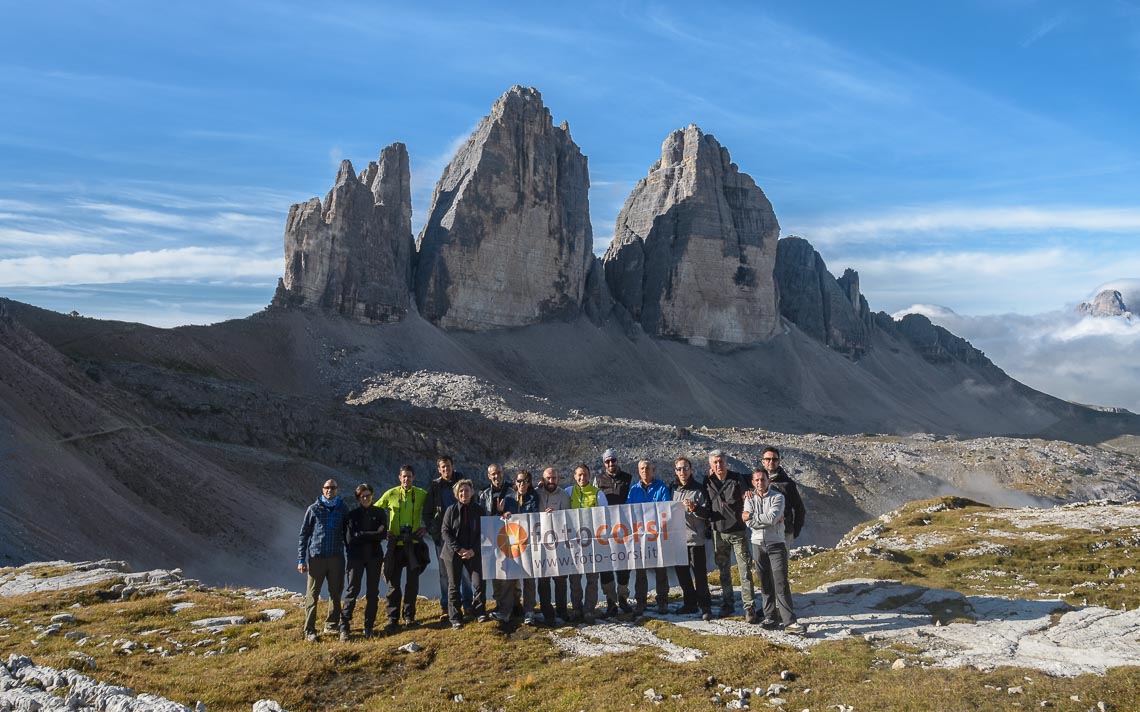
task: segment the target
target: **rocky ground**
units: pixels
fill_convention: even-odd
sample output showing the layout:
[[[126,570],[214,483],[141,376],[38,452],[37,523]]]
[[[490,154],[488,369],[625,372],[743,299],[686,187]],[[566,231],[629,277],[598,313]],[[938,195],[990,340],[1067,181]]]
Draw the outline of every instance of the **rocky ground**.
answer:
[[[992,509],[952,497],[908,505],[852,530],[835,549],[804,547],[796,550],[793,565],[794,604],[807,635],[769,631],[737,619],[702,621],[672,613],[562,627],[541,634],[563,660],[622,657],[649,649],[667,663],[696,669],[727,640],[755,640],[797,651],[802,656],[831,656],[852,640],[870,645],[870,669],[929,671],[965,668],[988,672],[1007,667],[1021,672],[1023,683],[992,686],[1000,707],[1026,705],[1084,709],[1097,701],[1073,691],[1065,700],[1037,685],[1036,680],[1103,676],[1113,669],[1140,666],[1140,603],[1131,580],[1140,564],[1140,505],[1103,502],[1050,508]],[[58,611],[43,605],[42,612],[20,620],[0,617],[0,638],[9,654],[0,669],[0,710],[72,709],[161,710],[203,710],[204,702],[175,702],[98,679],[103,665],[136,659],[206,659],[268,653],[260,639],[268,624],[300,627],[300,595],[281,588],[217,591],[173,569],[134,573],[121,561],[74,563],[57,561],[0,570],[0,604],[83,589],[87,598]],[[732,709],[753,705],[814,708],[806,672],[785,671],[776,683],[759,676],[744,685],[706,681],[707,703]],[[93,606],[110,601],[165,601],[147,607],[160,623],[115,633],[91,633]],[[843,578],[855,570],[873,573],[882,562],[911,562],[897,571],[913,570],[924,553],[967,567],[959,589],[939,586],[937,575]],[[1052,573],[1062,566],[1031,570],[1037,546],[1086,551],[1091,573],[1062,579]],[[394,654],[428,655],[439,639],[411,634],[376,645],[398,647]],[[645,688],[644,703],[685,703],[680,693]],[[224,595],[241,614],[219,615],[211,596]],[[276,709],[270,700],[249,701],[255,712]],[[33,663],[40,649],[47,651],[55,665]],[[807,671],[812,665],[806,658],[788,667]]]

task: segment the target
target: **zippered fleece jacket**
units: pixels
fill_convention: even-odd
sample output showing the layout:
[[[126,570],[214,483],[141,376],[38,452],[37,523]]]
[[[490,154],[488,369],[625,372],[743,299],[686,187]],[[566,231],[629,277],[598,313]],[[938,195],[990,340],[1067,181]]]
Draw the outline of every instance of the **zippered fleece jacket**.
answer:
[[[778,490],[770,487],[766,494],[761,495],[757,489],[753,496],[745,501],[745,511],[749,512],[750,517],[746,524],[751,531],[751,542],[755,545],[763,545],[786,544],[784,533],[785,521],[780,521],[781,517],[785,516],[785,498]]]

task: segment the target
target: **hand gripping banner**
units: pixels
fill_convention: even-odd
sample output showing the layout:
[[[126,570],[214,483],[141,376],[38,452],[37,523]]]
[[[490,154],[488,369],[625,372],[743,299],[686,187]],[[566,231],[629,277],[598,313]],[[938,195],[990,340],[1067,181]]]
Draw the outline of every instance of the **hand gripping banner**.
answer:
[[[685,508],[681,502],[653,502],[603,507],[562,510],[546,513],[516,514],[505,520],[498,517],[482,517],[481,522],[481,552],[484,579],[515,579],[683,565],[688,563],[685,539]]]

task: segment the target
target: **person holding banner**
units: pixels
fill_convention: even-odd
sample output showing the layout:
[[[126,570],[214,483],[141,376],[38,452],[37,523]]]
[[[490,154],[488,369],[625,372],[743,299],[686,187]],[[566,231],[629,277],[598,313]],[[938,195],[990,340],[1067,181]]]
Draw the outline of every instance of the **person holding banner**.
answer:
[[[748,531],[743,522],[744,501],[750,493],[737,477],[730,477],[725,454],[720,450],[712,450],[709,455],[710,474],[706,479],[706,490],[710,503],[710,521],[713,531],[714,559],[719,569],[722,594],[722,602],[719,617],[734,616],[734,598],[730,564],[734,553],[741,582],[741,594],[746,619],[750,623],[759,623],[759,616],[755,613],[754,588],[751,576],[752,560],[748,538]]]
[[[441,520],[442,554],[438,564],[445,569],[448,579],[448,616],[452,629],[462,628],[461,586],[465,571],[469,578],[473,591],[473,610],[479,622],[484,622],[488,619],[485,608],[485,584],[482,578],[481,544],[480,537],[480,517],[487,515],[482,507],[474,502],[474,487],[470,479],[459,479],[453,487],[453,493],[457,501],[446,510]]]
[[[603,454],[603,471],[598,473],[594,483],[605,495],[610,506],[625,504],[632,482],[632,475],[620,469],[614,449],[607,449]],[[633,610],[628,600],[630,570],[602,571],[599,578],[601,588],[607,599],[607,607],[604,616],[611,617],[617,614],[619,606],[623,612],[629,613]]]
[[[564,621],[570,620],[567,608],[567,576],[545,576],[538,579],[537,583],[540,606],[546,625],[556,624],[556,617]],[[565,490],[559,486],[559,477],[554,467],[548,467],[543,471],[542,480],[536,492],[539,500],[539,510],[547,513],[571,508],[569,496]],[[551,601],[551,585],[554,589],[554,602]]]
[[[697,483],[693,475],[691,462],[687,457],[676,458],[674,465],[676,484],[673,489],[673,500],[685,503],[686,542],[688,557],[688,565],[675,566],[675,572],[683,594],[683,605],[677,612],[681,614],[694,614],[700,611],[702,620],[711,621],[711,597],[708,585],[705,546],[708,519],[710,514],[707,494],[704,487]]]
[[[568,576],[571,605],[575,614],[582,618],[588,624],[593,624],[595,620],[595,610],[598,602],[599,584],[599,573],[587,573]],[[605,493],[591,483],[591,476],[589,468],[584,462],[575,467],[574,474],[575,485],[567,488],[571,509],[578,509],[609,506]],[[583,579],[586,585],[583,589]]]
[[[399,617],[402,609],[405,626],[412,627],[417,625],[415,617],[420,575],[426,567],[429,555],[426,544],[423,540],[427,531],[422,522],[424,502],[427,495],[426,490],[414,486],[414,469],[409,465],[403,465],[399,472],[399,485],[386,491],[374,505],[388,510],[389,517],[388,546],[382,573],[389,588],[387,595],[387,620],[386,631],[390,633],[397,631]],[[405,588],[401,590],[401,573],[405,574]]]
[[[534,625],[534,611],[536,596],[535,578],[529,578],[520,580],[507,580],[495,594],[496,607],[495,618],[502,625],[507,625],[513,609],[517,604],[520,585],[522,590],[524,625]],[[532,491],[532,476],[528,470],[519,470],[514,477],[515,491],[503,499],[502,519],[509,519],[512,514],[540,512],[538,496]]]
[[[625,503],[632,504],[647,502],[672,502],[672,494],[668,485],[655,477],[655,468],[649,460],[641,460],[638,464],[639,481],[631,486]],[[668,597],[669,591],[668,570],[664,567],[653,568],[656,585],[656,597],[657,613],[668,614]],[[635,572],[635,605],[633,610],[635,615],[640,615],[646,610],[648,598],[648,569],[638,568]]]

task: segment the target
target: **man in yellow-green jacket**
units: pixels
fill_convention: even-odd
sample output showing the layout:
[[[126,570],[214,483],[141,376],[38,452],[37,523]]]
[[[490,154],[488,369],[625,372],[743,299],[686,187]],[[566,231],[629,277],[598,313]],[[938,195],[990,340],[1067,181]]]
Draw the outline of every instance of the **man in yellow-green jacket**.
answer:
[[[595,622],[595,611],[598,600],[599,573],[568,575],[571,604],[574,614],[588,624]],[[591,483],[591,476],[588,466],[584,463],[576,466],[574,472],[575,485],[565,490],[569,496],[571,509],[575,509],[609,505],[605,493]],[[586,585],[583,590],[583,577]]]
[[[397,629],[401,608],[406,627],[417,626],[415,616],[420,574],[426,568],[429,556],[424,538],[427,531],[422,520],[424,504],[427,497],[427,491],[414,485],[414,469],[409,465],[404,465],[399,472],[399,485],[388,490],[372,505],[387,509],[389,514],[389,545],[383,569],[384,576],[389,588],[387,596],[387,632],[393,632]],[[401,573],[405,574],[405,585],[401,591]]]

